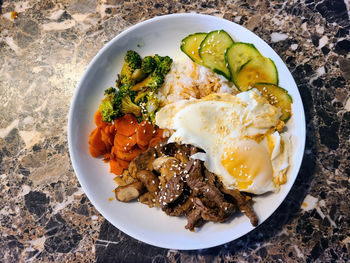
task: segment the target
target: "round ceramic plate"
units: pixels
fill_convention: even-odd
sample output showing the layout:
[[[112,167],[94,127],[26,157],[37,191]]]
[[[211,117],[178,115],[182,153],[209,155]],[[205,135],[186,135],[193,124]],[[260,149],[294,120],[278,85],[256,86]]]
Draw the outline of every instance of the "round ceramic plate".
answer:
[[[279,73],[280,86],[288,90],[293,99],[292,111],[294,115],[287,125],[288,130],[292,136],[293,150],[291,154],[291,161],[292,165],[288,172],[288,182],[283,185],[278,193],[272,193],[254,198],[254,209],[259,218],[260,224],[266,220],[278,207],[286,197],[296,178],[302,161],[305,141],[305,118],[301,98],[294,80],[286,66],[278,55],[261,39],[253,33],[241,26],[227,20],[212,16],[193,14],[177,14],[158,17],[148,20],[131,27],[117,36],[101,49],[88,66],[76,90],[71,106],[69,115],[68,134],[69,150],[73,166],[81,186],[92,203],[103,216],[116,227],[127,234],[146,243],[160,247],[175,249],[201,249],[219,245],[233,240],[240,237],[253,229],[247,217],[239,213],[226,223],[219,223],[207,222],[193,233],[185,229],[186,219],[168,216],[159,209],[146,206],[137,202],[123,203],[115,200],[109,201],[114,195],[113,191],[117,186],[113,179],[113,175],[109,173],[109,166],[100,159],[90,157],[88,147],[88,140],[90,132],[95,128],[93,118],[103,96],[103,91],[107,88],[114,85],[123,63],[123,58],[127,50],[131,49],[136,51],[142,56],[153,54],[167,55],[175,59],[185,56],[180,50],[180,41],[189,34],[222,29],[229,33],[234,39],[244,42],[253,43],[264,56],[269,57],[275,62]]]

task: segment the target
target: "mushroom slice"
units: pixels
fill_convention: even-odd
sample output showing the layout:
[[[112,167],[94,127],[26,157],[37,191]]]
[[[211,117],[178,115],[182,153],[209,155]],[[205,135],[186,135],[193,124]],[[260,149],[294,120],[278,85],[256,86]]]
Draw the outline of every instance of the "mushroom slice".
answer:
[[[115,193],[116,199],[122,202],[128,202],[139,197],[139,196],[145,192],[145,188],[141,181],[137,181],[127,185],[121,186],[115,189]]]

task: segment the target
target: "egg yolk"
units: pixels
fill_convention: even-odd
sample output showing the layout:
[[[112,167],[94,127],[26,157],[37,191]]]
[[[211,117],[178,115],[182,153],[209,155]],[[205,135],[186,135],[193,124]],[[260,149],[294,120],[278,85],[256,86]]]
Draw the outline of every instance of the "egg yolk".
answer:
[[[270,159],[270,155],[266,148],[253,140],[246,139],[237,143],[226,149],[225,148],[224,154],[221,159],[221,163],[226,170],[235,180],[234,186],[239,189],[243,190],[247,190],[252,186],[253,182],[256,187],[262,187],[268,183],[272,181],[273,176],[272,169],[272,164]]]

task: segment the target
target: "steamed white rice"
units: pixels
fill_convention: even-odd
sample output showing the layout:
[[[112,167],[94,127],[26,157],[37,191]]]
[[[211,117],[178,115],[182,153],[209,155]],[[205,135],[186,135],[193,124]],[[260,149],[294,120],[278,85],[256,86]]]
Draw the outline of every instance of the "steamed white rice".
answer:
[[[165,83],[159,90],[157,96],[160,101],[162,106],[169,103],[175,102],[182,99],[199,98],[206,96],[212,93],[226,93],[235,94],[239,92],[232,83],[228,81],[222,76],[215,73],[210,69],[192,62],[189,58],[185,58],[172,63],[171,69],[165,79]]]

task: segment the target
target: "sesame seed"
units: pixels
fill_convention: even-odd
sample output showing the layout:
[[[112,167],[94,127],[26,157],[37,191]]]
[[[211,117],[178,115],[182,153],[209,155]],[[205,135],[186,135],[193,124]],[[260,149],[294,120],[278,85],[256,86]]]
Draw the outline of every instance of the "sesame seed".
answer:
[[[152,180],[152,184],[155,184],[155,182],[156,181]]]
[[[163,202],[164,207],[166,204],[166,202]]]
[[[207,191],[208,192],[209,192],[209,188],[205,190]]]

